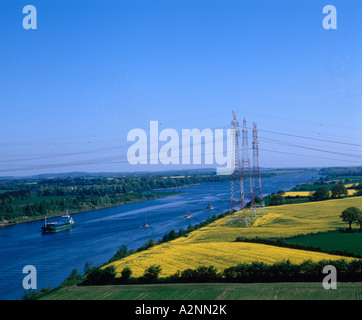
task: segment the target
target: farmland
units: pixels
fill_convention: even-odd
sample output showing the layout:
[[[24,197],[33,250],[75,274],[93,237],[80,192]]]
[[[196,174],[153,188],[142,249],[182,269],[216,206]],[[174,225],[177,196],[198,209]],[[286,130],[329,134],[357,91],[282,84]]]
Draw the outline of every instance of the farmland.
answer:
[[[307,235],[300,237],[295,237],[283,240],[285,243],[301,245],[307,247],[311,246],[316,248],[320,248],[324,250],[333,251],[338,250],[342,251],[345,250],[351,253],[362,256],[362,233],[342,233],[337,231],[335,232],[329,232],[317,234]]]
[[[272,264],[278,261],[289,260],[293,263],[297,264],[309,259],[316,261],[327,259],[337,260],[341,258],[340,256],[326,254],[324,253],[304,251],[261,244],[249,243],[226,242],[206,243],[183,243],[182,239],[178,239],[169,243],[160,245],[140,253],[137,253],[119,261],[113,263],[119,273],[126,267],[131,268],[135,277],[140,277],[146,268],[156,263],[162,265],[162,270],[161,277],[166,277],[175,273],[179,270],[194,269],[200,266],[208,266],[213,265],[216,269],[220,271],[243,262],[250,263],[257,261]],[[353,260],[350,258],[344,258],[347,260]]]
[[[309,197],[312,192],[313,194],[313,191],[289,191],[285,193],[286,198],[287,197]],[[348,189],[347,192],[348,192],[348,196],[353,196],[357,191],[358,190],[352,189]],[[331,196],[331,193],[330,194]]]
[[[362,197],[349,197],[340,199],[266,207],[267,214],[256,219],[250,228],[238,228],[226,224],[226,218],[219,219],[186,235],[132,254],[102,267],[114,266],[117,278],[121,277],[121,273],[126,267],[131,269],[133,279],[139,279],[150,266],[160,265],[161,271],[159,275],[161,279],[175,275],[178,271],[195,270],[200,267],[213,267],[219,272],[239,264],[263,263],[269,265],[284,261],[289,261],[294,264],[300,264],[308,260],[321,263],[325,261],[344,260],[349,262],[356,259],[328,252],[338,250],[361,255],[361,233],[343,233],[337,230],[348,227],[341,220],[340,215],[342,211],[351,206],[362,208]],[[40,297],[44,299],[72,299],[149,300],[159,300],[226,299],[230,300],[245,299],[283,299],[287,300],[360,299],[362,294],[362,286],[360,282],[338,282],[338,290],[324,290],[320,283],[291,282],[277,283],[204,283],[200,284],[176,283],[167,283],[162,283],[145,285],[140,283],[133,285],[83,286],[64,285]],[[313,251],[253,242],[256,238],[261,239],[278,240],[282,239],[285,244],[319,247],[326,252]],[[238,242],[234,240],[239,237],[250,240],[250,242]]]
[[[219,220],[184,237],[159,245],[112,263],[119,274],[123,268],[128,267],[132,269],[134,276],[140,276],[146,268],[154,264],[159,264],[162,268],[162,276],[170,275],[179,270],[191,269],[203,265],[208,266],[212,265],[220,270],[239,263],[257,261],[271,263],[288,259],[294,263],[299,263],[305,260],[310,259],[315,261],[325,259],[337,259],[341,257],[317,252],[291,249],[252,243],[234,243],[235,239],[240,236],[248,238],[269,238],[275,239],[317,232],[334,230],[345,226],[340,220],[339,213],[349,206],[362,207],[362,197],[340,199],[271,207],[267,208],[268,214],[256,220],[253,226],[248,228],[234,228],[225,225],[225,218]]]
[[[168,284],[146,285],[99,286],[87,287],[77,287],[75,286],[65,287],[48,294],[44,299],[51,300],[338,300],[362,300],[362,283],[338,283],[337,290],[325,290],[320,283],[262,283],[244,284],[216,283],[214,284]]]

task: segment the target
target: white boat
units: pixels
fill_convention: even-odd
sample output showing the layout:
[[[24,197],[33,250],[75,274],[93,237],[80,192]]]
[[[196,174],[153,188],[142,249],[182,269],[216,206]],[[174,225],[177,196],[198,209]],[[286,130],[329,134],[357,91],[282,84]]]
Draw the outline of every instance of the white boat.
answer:
[[[187,219],[191,218],[191,215],[189,211],[184,217],[183,219]]]

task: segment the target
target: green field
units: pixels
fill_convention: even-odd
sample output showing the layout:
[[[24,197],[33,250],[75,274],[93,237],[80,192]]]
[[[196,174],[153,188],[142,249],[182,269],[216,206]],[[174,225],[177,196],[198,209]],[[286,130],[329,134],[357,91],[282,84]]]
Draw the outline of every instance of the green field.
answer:
[[[309,235],[293,238],[283,240],[283,242],[290,244],[296,244],[308,247],[310,246],[324,250],[331,251],[338,251],[336,250],[345,251],[358,255],[362,255],[362,233],[344,233],[337,231],[333,232],[329,232],[312,235]]]
[[[213,284],[169,284],[147,285],[100,286],[86,287],[78,287],[74,286],[61,288],[47,295],[42,299],[51,300],[362,300],[362,283],[338,283],[336,290],[331,289],[327,290],[322,287],[322,278],[320,283],[276,283],[230,284],[217,283]]]

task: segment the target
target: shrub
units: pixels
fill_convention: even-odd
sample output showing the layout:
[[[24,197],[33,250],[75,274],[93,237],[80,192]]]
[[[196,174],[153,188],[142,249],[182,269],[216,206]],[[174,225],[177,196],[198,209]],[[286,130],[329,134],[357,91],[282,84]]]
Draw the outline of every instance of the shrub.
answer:
[[[312,195],[310,199],[313,201],[320,201],[327,200],[329,198],[329,194],[330,192],[328,188],[324,186],[319,188],[312,194]]]
[[[121,280],[122,282],[126,282],[131,278],[132,274],[132,270],[129,268],[128,267],[124,268],[121,272]]]
[[[142,277],[139,279],[141,282],[148,283],[158,280],[159,278],[160,272],[161,274],[162,269],[160,265],[152,265],[146,269]]]
[[[114,279],[116,275],[115,267],[113,266],[109,266],[103,269],[100,267],[96,267],[92,269],[88,272],[85,281],[82,283],[85,285],[101,285],[110,284]]]
[[[285,203],[285,198],[280,194],[275,194],[273,195],[272,195],[270,199],[270,204],[269,202],[270,206],[272,206],[281,205]]]

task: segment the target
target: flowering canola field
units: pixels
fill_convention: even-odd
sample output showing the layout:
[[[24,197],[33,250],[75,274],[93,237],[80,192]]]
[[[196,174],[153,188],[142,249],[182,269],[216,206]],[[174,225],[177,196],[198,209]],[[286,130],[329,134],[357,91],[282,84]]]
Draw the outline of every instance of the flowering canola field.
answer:
[[[298,196],[303,197],[309,197],[311,193],[313,193],[313,191],[311,192],[309,191],[287,191],[284,196],[289,196],[294,197]],[[348,196],[350,196],[354,195],[357,191],[358,190],[352,189],[347,189],[348,193]],[[330,194],[331,196],[331,191]]]
[[[288,259],[293,263],[300,263],[309,259],[316,261],[327,259],[341,259],[342,257],[328,254],[303,250],[298,250],[254,243],[233,242],[240,236],[252,238],[256,237],[265,238],[277,238],[322,231],[334,230],[340,227],[346,227],[345,223],[341,223],[340,213],[349,206],[355,206],[362,209],[362,197],[340,199],[270,207],[266,207],[267,215],[257,219],[251,228],[238,228],[226,226],[226,219],[221,219],[184,237],[159,245],[112,263],[116,268],[118,275],[126,266],[132,270],[135,277],[141,276],[146,268],[152,265],[161,265],[162,269],[161,276],[167,276],[189,268],[194,269],[200,266],[214,266],[220,271],[240,263],[258,261],[270,264]],[[351,259],[343,257],[347,260]]]

